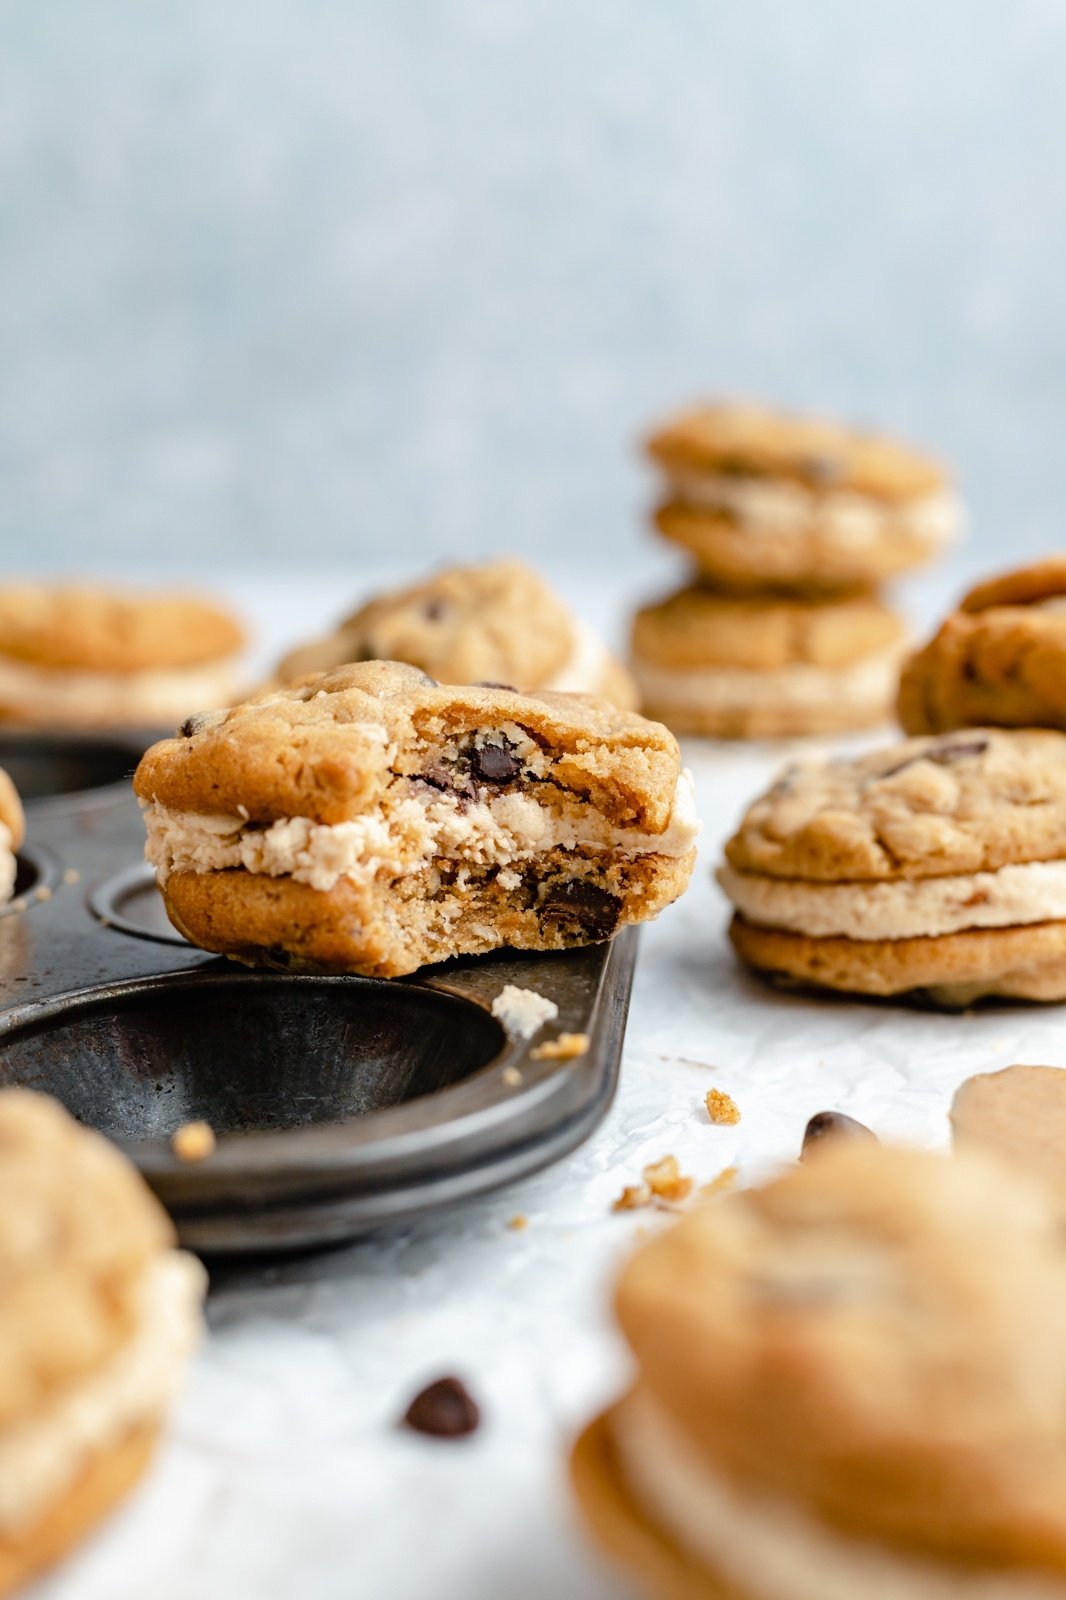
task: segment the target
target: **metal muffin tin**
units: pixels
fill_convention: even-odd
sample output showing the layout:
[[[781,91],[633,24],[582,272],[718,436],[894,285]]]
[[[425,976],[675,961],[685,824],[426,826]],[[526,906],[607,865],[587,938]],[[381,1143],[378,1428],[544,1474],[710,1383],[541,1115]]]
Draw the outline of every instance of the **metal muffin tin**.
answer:
[[[519,1178],[566,1154],[588,1136],[608,1108],[616,1085],[637,945],[636,929],[625,930],[610,943],[560,954],[499,956],[451,962],[401,981],[254,972],[195,950],[171,929],[143,862],[143,826],[128,781],[144,741],[2,735],[0,757],[27,799],[27,834],[14,901],[0,912],[0,1085],[20,1084],[55,1095],[80,1121],[100,1129],[124,1148],[168,1208],[184,1243],[206,1253],[260,1251],[341,1241]],[[534,1061],[531,1044],[510,1039],[491,1013],[491,1000],[509,983],[533,988],[559,1005],[554,1029],[590,1034],[589,1052],[569,1063]],[[217,1132],[218,1147],[205,1162],[176,1159],[168,1140],[179,1125],[202,1118]]]

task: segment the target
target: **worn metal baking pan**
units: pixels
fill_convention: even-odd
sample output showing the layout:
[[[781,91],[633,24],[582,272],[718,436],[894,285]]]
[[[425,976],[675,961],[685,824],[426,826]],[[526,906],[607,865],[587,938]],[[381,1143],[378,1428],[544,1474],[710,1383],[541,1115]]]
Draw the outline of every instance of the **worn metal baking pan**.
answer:
[[[184,1243],[203,1252],[263,1251],[343,1240],[503,1184],[545,1165],[581,1143],[608,1108],[616,1085],[637,945],[636,930],[626,930],[611,943],[557,955],[503,955],[446,964],[404,981],[255,973],[196,951],[169,928],[140,855],[144,830],[127,785],[111,785],[31,803],[15,908],[0,916],[0,1084],[20,1083],[53,1094],[79,1118],[122,1144],[169,1209]],[[572,1062],[534,1061],[529,1044],[509,1038],[491,1013],[491,1001],[508,982],[535,988],[560,1008],[554,1028],[589,1034],[588,1052]],[[219,1135],[216,1151],[203,1163],[183,1163],[173,1155],[168,1138],[182,1123],[202,1119]]]

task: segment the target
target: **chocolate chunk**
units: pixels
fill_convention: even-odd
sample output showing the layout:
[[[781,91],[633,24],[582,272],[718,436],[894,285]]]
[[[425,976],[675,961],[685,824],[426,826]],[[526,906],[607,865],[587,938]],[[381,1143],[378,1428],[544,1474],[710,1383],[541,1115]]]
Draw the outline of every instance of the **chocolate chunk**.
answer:
[[[575,878],[551,885],[540,907],[543,920],[567,934],[583,936],[592,943],[609,939],[617,927],[622,905],[622,901],[586,878]]]
[[[183,722],[178,731],[178,736],[187,738],[191,737],[206,728],[212,722],[212,716],[207,713],[198,713],[190,716]]]
[[[420,780],[433,788],[444,793],[455,794],[464,799],[475,799],[477,792],[476,787],[469,775],[462,771],[436,763],[419,774]]]
[[[807,1159],[813,1148],[824,1141],[838,1139],[855,1139],[879,1143],[876,1135],[861,1122],[845,1114],[834,1111],[824,1111],[815,1114],[810,1118],[805,1128],[800,1160]]]
[[[478,1406],[462,1382],[457,1378],[448,1376],[437,1380],[426,1387],[412,1400],[402,1420],[404,1426],[421,1433],[440,1438],[451,1438],[465,1436],[475,1431],[481,1419]]]
[[[948,766],[965,759],[979,756],[989,748],[989,741],[986,737],[955,739],[929,747],[923,752],[909,757],[879,774],[880,779],[887,779],[896,775],[923,760],[939,765]]]
[[[423,604],[423,614],[426,620],[432,622],[440,621],[445,614],[446,608],[443,602],[439,600],[429,600]]]
[[[475,776],[485,782],[494,784],[509,782],[517,776],[521,769],[521,764],[506,743],[499,744],[491,743],[475,747],[470,753],[471,766]]]
[[[799,464],[803,476],[814,485],[820,487],[839,482],[843,475],[843,467],[841,461],[828,455],[811,455],[802,458]]]
[[[500,690],[513,693],[519,693],[518,689],[513,685],[501,682],[490,680],[478,680],[472,687],[483,687],[481,688]]]

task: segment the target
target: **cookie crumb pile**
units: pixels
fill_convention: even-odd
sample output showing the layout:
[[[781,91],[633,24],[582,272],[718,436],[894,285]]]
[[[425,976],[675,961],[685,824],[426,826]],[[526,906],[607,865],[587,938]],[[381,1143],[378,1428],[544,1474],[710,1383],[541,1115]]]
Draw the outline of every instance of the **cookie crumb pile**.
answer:
[[[696,571],[690,584],[637,612],[632,633],[632,663],[645,711],[681,733],[731,738],[757,738],[830,733],[877,725],[891,712],[905,639],[904,624],[876,591],[886,579],[928,561],[958,532],[962,510],[940,466],[908,447],[835,424],[747,405],[719,404],[684,413],[648,440],[647,452],[666,480],[666,498],[654,516],[659,533],[689,556]]]

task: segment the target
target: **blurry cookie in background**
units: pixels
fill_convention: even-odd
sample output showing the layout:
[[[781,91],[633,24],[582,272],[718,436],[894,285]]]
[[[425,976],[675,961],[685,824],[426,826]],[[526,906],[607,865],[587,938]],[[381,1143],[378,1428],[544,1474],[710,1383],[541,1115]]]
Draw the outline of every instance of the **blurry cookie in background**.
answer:
[[[956,1091],[949,1114],[956,1149],[980,1146],[1015,1169],[1047,1184],[1060,1210],[1066,1212],[1066,1069],[1037,1065],[1012,1065],[995,1072],[979,1074],[967,1079]]]
[[[638,1369],[633,1390],[593,1422],[574,1448],[573,1475],[584,1518],[598,1543],[655,1600],[849,1600],[893,1595],[982,1600],[1058,1595],[1066,1588],[1066,1251],[1058,1218],[1040,1190],[977,1151],[947,1156],[832,1140],[816,1157],[764,1186],[711,1201],[640,1249],[621,1273],[616,1311]]]
[[[647,440],[647,453],[665,477],[668,497],[655,516],[660,533],[689,553],[702,575],[723,586],[833,589],[876,584],[930,561],[956,536],[962,525],[962,507],[944,468],[930,457],[893,440],[829,422],[754,405],[722,403],[689,410],[663,426]]]
[[[726,848],[717,880],[736,910],[729,933],[739,957],[765,975],[827,990],[887,997],[919,994],[947,1006],[963,1006],[988,996],[1045,1001],[1066,1000],[1066,736],[1053,730],[963,730],[941,737],[904,740],[854,759],[793,765],[751,805]]]
[[[20,1089],[0,1090],[0,1531],[0,1594],[7,1594],[67,1553],[123,1499],[147,1467],[201,1329],[205,1275],[198,1261],[175,1248],[170,1222],[130,1163],[102,1137],[76,1124],[54,1101]]]
[[[4,770],[0,768],[0,903],[6,902],[13,896],[17,874],[17,864],[16,853],[22,845],[25,834],[25,818],[20,798],[13,782]]]
[[[575,617],[535,572],[517,560],[500,561],[446,569],[410,586],[377,597],[360,607],[330,634],[288,653],[278,665],[276,679],[284,685],[307,673],[361,661],[400,661],[417,667],[440,682],[455,684],[493,683],[526,691],[539,689],[589,694],[605,698],[623,709],[635,709],[637,695],[628,674],[587,625]]]
[[[905,637],[904,623],[880,598],[866,593],[830,598],[727,594],[695,584],[639,611],[634,620],[631,661],[645,714],[668,725],[675,733],[734,738],[769,738],[831,733],[874,726],[889,719]]]
[[[20,581],[0,584],[0,722],[31,728],[78,729],[168,726],[197,710],[227,703],[237,690],[237,658],[246,640],[241,626],[225,609],[197,596],[127,590],[108,586]]]
[[[958,610],[947,617],[931,640],[907,660],[901,676],[898,707],[900,723],[908,734],[937,733],[968,725],[1041,726],[1066,730],[1066,554],[1058,554],[976,585],[962,598]]]

